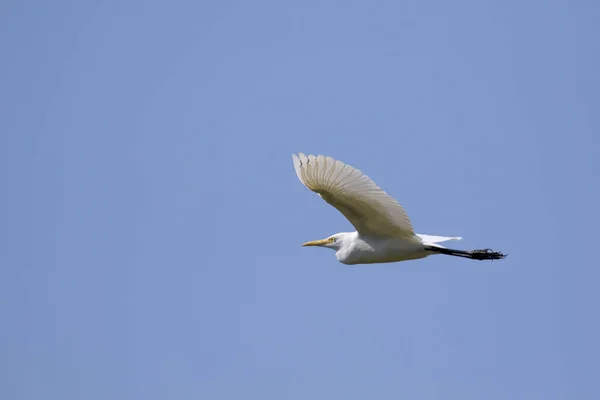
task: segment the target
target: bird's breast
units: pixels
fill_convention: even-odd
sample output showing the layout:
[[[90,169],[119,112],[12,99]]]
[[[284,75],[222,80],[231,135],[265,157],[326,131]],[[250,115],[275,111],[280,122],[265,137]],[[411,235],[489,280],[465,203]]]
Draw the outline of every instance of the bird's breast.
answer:
[[[359,264],[384,263],[404,261],[423,258],[429,255],[420,242],[409,240],[387,240],[373,239],[367,240],[357,241],[347,248],[339,250],[336,255],[339,262],[350,265]]]

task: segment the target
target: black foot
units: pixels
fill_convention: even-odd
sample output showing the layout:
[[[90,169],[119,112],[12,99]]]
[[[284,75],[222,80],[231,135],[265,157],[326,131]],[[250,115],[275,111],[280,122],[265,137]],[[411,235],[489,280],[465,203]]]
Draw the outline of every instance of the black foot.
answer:
[[[470,252],[471,255],[473,259],[480,260],[496,260],[503,259],[508,255],[502,253],[493,251],[490,249],[481,249],[477,250],[474,250]]]

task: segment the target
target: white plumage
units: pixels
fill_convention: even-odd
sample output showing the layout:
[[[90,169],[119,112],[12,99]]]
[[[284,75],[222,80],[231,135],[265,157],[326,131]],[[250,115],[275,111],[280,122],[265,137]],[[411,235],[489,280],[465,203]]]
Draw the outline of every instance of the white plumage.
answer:
[[[293,154],[294,166],[298,177],[303,184],[341,212],[355,228],[356,232],[338,233],[325,239],[304,243],[304,246],[320,246],[334,249],[338,260],[345,264],[377,263],[401,261],[423,258],[433,254],[445,254],[474,259],[496,259],[505,258],[503,254],[486,249],[482,250],[466,251],[447,249],[437,244],[448,240],[460,240],[460,237],[450,237],[415,234],[410,219],[402,206],[359,170],[329,157],[299,154]]]

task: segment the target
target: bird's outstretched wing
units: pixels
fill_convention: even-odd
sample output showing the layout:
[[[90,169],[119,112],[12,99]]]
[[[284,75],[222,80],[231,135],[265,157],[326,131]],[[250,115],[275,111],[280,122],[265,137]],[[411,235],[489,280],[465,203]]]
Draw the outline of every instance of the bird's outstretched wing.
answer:
[[[317,193],[327,202],[339,210],[351,223],[360,234],[365,236],[386,237],[400,237],[411,238],[415,236],[411,223],[404,209],[399,203],[380,188],[367,176],[357,169],[329,157],[300,154],[297,156],[293,153],[293,159],[296,172],[301,182],[311,190]]]

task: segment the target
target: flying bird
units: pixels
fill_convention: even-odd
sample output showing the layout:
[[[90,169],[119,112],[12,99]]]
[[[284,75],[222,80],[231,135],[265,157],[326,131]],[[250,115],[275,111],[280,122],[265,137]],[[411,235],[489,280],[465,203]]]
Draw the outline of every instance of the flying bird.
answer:
[[[442,247],[439,243],[454,240],[461,240],[461,237],[435,236],[415,233],[410,220],[403,207],[359,170],[330,157],[299,154],[292,154],[295,169],[299,179],[307,188],[315,192],[328,203],[340,211],[354,227],[357,231],[337,233],[324,239],[306,242],[302,246],[319,246],[335,250],[337,260],[346,265],[396,262],[419,259],[438,254],[443,254],[477,260],[494,260],[506,258],[505,254],[487,249],[466,251]]]

